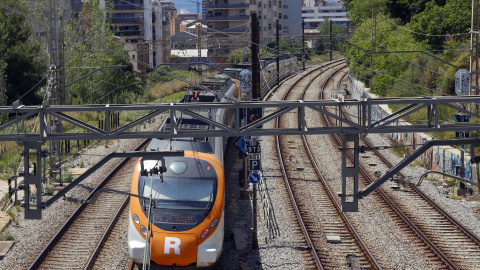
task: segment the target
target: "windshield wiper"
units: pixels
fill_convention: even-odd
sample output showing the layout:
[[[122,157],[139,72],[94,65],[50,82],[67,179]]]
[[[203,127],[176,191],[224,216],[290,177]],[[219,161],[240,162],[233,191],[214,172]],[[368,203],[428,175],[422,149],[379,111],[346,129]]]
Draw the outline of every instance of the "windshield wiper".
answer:
[[[213,186],[212,184],[211,190],[210,197],[209,195],[209,200],[204,210],[203,209],[203,213],[206,217],[208,214],[208,210],[212,201],[213,197]]]

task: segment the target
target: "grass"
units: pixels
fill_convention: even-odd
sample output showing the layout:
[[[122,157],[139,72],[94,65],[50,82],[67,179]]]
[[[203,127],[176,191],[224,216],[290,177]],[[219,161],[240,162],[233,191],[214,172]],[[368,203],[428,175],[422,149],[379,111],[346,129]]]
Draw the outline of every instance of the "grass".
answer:
[[[45,194],[43,195],[52,196],[55,190],[54,186],[50,185],[49,185],[45,187]]]
[[[12,210],[14,209],[9,209],[6,213],[10,216],[12,221],[15,221],[16,219],[16,213]]]
[[[155,84],[150,90],[151,93],[155,100],[157,100],[176,93],[180,91],[185,87],[188,87],[188,84],[182,81],[174,80],[176,81]]]
[[[396,155],[400,157],[403,157],[406,153],[407,155],[407,150],[408,148],[403,146],[403,145],[397,142],[398,141],[391,140],[391,144],[390,142],[392,148],[392,152]]]
[[[70,170],[69,169],[65,169],[67,170],[63,171],[62,176],[62,183],[71,183],[73,179],[73,176]]]
[[[154,98],[155,102],[160,99],[177,93],[185,90],[182,90],[189,86],[186,82],[174,79],[174,80],[165,81],[161,82],[150,82],[149,84],[150,86],[148,90],[150,95]],[[178,71],[173,71],[172,73],[178,76],[196,83],[199,83],[201,80],[203,78],[214,76],[216,72],[204,72],[201,78],[198,73],[187,71],[182,70]]]
[[[14,241],[14,237],[9,231],[5,231],[1,234],[0,239],[0,241]]]
[[[452,179],[448,179],[444,181],[448,186],[448,187],[452,187],[456,184],[456,180]]]
[[[461,200],[465,197],[461,196],[451,195],[450,198],[454,200]]]

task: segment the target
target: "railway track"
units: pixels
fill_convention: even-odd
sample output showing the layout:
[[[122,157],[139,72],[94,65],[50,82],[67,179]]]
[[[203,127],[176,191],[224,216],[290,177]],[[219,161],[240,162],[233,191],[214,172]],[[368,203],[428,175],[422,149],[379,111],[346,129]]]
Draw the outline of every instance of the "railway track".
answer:
[[[380,188],[375,192],[381,200],[381,204],[388,208],[387,212],[397,220],[399,225],[410,237],[417,245],[423,247],[424,257],[428,260],[437,264],[439,268],[452,269],[478,269],[480,262],[480,239],[438,205],[417,187],[410,183],[408,192],[397,192],[382,188]],[[360,171],[359,180],[365,187],[376,179],[369,171],[364,164],[360,164]],[[379,151],[375,150],[374,146],[368,139],[364,139],[363,143],[374,151],[375,155],[389,168],[394,167],[387,159],[383,157]],[[334,125],[329,117],[323,116],[324,120],[327,125]],[[335,140],[340,147],[341,139],[335,135]],[[344,116],[348,117],[348,113],[344,112]],[[406,178],[401,173],[399,177]]]
[[[94,204],[86,203],[82,203],[55,235],[31,265],[29,269],[90,269],[109,235],[120,216],[126,212],[129,197],[121,194],[110,193],[100,195]],[[86,200],[90,200],[98,190],[104,187],[124,191],[128,191],[131,179],[131,170],[137,161],[136,159],[123,159],[101,182],[90,194]],[[135,151],[141,150],[149,140],[145,140],[142,144],[137,147]]]
[[[353,269],[382,269],[368,249],[345,214],[341,212],[340,206],[315,162],[305,140],[304,148],[297,148],[291,144],[297,140],[299,136],[283,136],[277,138],[277,149],[281,163],[286,186],[300,227],[304,237],[307,250],[304,254],[306,267],[321,269],[341,269],[349,266]],[[313,70],[292,85],[285,95],[283,99],[303,99],[303,96],[312,83],[319,77],[325,74],[328,69],[346,68],[343,61],[337,61]],[[294,157],[308,157],[311,163],[305,162],[299,163]],[[311,79],[299,94],[298,89],[304,80]],[[282,124],[280,119],[275,127],[280,128]],[[301,168],[296,166],[303,164]],[[319,74],[314,74],[319,70]]]

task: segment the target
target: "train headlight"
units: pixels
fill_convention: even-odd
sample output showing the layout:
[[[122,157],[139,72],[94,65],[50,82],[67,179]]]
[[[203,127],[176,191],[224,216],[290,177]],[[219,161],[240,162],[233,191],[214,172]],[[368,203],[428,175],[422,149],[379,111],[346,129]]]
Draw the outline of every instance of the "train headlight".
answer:
[[[213,220],[212,221],[210,227],[212,228],[216,226],[218,223],[218,219],[216,218]]]
[[[143,225],[141,225],[140,227],[140,231],[142,232],[142,235],[143,233],[146,237],[147,233],[147,228]]]
[[[175,174],[180,175],[184,173],[187,169],[187,163],[182,161],[176,161],[171,163],[170,168]]]
[[[135,214],[133,214],[133,219],[136,224],[139,224],[139,217]]]
[[[209,232],[209,229],[205,229],[201,234],[201,239],[206,238],[204,237],[208,236]]]

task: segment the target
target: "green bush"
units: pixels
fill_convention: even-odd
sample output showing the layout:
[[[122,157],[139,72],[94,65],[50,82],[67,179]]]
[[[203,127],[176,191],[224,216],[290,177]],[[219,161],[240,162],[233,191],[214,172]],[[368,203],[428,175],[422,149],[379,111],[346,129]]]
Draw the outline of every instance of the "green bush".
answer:
[[[0,237],[0,241],[12,241],[14,240],[14,236],[8,231],[4,231],[1,235]]]
[[[65,183],[71,183],[73,179],[73,176],[70,170],[68,169],[64,171],[62,175],[62,182]]]
[[[456,182],[456,180],[452,179],[448,179],[444,181],[447,185],[448,183],[448,186],[454,186]]]
[[[43,195],[52,196],[55,190],[55,188],[53,186],[49,185],[50,186],[46,186],[45,189],[45,194]]]

